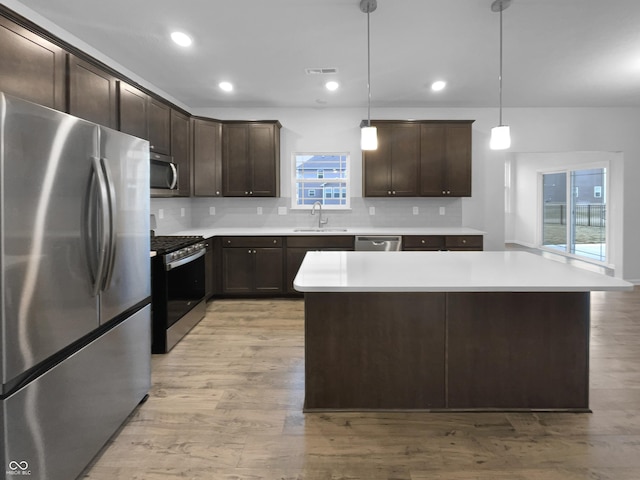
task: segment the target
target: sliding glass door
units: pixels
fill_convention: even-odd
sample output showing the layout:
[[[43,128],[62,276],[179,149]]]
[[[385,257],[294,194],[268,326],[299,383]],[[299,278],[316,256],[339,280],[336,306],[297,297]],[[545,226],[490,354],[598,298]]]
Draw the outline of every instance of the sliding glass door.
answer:
[[[602,262],[606,262],[606,200],[607,196],[606,185],[606,167],[580,170],[570,170],[542,174],[542,246],[570,254]]]

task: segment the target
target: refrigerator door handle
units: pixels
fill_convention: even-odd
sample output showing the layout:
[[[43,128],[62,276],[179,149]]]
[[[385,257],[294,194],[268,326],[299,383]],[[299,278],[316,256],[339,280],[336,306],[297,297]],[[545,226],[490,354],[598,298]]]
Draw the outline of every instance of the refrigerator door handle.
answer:
[[[107,290],[111,282],[115,264],[116,250],[116,233],[117,217],[116,194],[113,179],[107,158],[102,157],[100,160],[104,172],[105,182],[105,187],[107,192],[108,202],[108,228],[108,245],[106,263],[106,269],[102,285],[102,290]]]
[[[99,234],[95,237],[93,248],[96,248],[98,262],[93,282],[92,292],[95,297],[99,294],[105,275],[105,270],[108,259],[109,225],[108,196],[104,172],[102,168],[100,160],[96,157],[92,157],[92,162],[93,174],[95,175],[97,187],[98,201],[94,207],[99,214],[99,221],[96,226]]]

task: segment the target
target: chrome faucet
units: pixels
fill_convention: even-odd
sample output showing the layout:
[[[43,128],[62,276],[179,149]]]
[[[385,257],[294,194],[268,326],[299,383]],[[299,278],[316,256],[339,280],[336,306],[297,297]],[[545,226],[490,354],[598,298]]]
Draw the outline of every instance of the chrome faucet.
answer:
[[[318,228],[321,229],[322,225],[326,225],[328,223],[328,219],[323,219],[322,216],[322,204],[320,201],[316,201],[313,205],[311,211],[311,215],[315,215],[315,210],[317,205],[319,210],[318,223]]]

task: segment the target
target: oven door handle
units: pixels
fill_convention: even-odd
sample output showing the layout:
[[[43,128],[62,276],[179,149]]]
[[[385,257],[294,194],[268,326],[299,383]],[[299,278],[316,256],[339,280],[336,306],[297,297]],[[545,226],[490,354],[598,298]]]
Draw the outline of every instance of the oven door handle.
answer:
[[[166,272],[191,262],[205,255],[206,253],[206,249],[202,249],[192,255],[177,260],[166,264],[165,266]]]

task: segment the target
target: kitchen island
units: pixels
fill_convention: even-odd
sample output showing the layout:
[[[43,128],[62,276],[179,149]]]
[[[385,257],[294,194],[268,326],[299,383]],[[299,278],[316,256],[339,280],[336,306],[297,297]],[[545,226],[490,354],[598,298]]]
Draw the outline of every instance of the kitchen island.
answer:
[[[340,410],[533,410],[589,411],[590,290],[632,290],[630,283],[526,252],[309,252],[294,281],[295,288],[305,294],[305,411]]]

